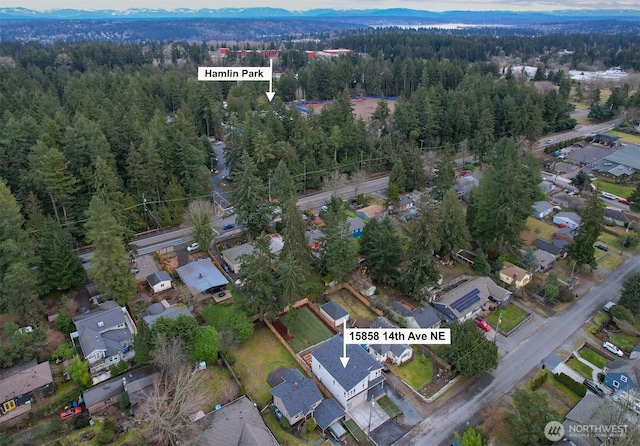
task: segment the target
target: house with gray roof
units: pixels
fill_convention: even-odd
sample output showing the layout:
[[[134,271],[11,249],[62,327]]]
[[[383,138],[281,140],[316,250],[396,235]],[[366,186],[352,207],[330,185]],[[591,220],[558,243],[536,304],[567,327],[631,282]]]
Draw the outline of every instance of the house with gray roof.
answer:
[[[346,322],[349,320],[349,313],[341,306],[336,302],[330,301],[320,306],[320,312],[330,320],[334,325],[336,327],[342,326]]]
[[[94,374],[117,364],[133,355],[134,335],[136,327],[126,307],[121,307],[114,301],[106,301],[96,309],[86,314],[79,315],[72,318],[77,330],[70,335],[72,341],[75,346],[79,345],[82,351],[83,358],[89,362],[90,373]]]
[[[625,147],[611,154],[604,157],[604,161],[611,163],[615,165],[621,165],[633,169],[637,171],[640,170],[640,145],[634,144],[630,144]]]
[[[602,175],[617,179],[622,178],[629,178],[637,171],[633,168],[619,164],[615,164],[611,162],[605,162],[593,168],[593,170],[598,172]]]
[[[394,300],[389,306],[391,311],[396,315],[398,321],[402,318],[403,325],[409,328],[422,328],[427,329],[438,328],[442,321],[440,317],[433,307],[429,306],[411,309],[402,303]]]
[[[539,250],[543,250],[555,256],[556,259],[561,257],[564,253],[564,249],[558,246],[551,242],[538,238],[537,237],[531,245],[534,246]],[[556,242],[562,240],[555,240]]]
[[[13,418],[13,415],[20,415],[31,410],[31,402],[38,400],[45,396],[52,394],[55,390],[55,386],[49,362],[46,361],[39,364],[34,360],[23,366],[17,366],[3,372],[0,382],[0,416],[0,424]]]
[[[567,414],[563,423],[565,437],[573,441],[576,446],[599,446],[607,440],[607,434],[604,430],[600,431],[596,431],[586,436],[584,430],[585,426],[609,424],[604,421],[602,412],[603,406],[602,399],[596,395],[588,392]]]
[[[478,313],[486,301],[490,298],[501,305],[504,305],[511,297],[511,292],[499,286],[492,280],[488,277],[478,277],[461,284],[446,293],[433,303],[434,308],[448,321],[464,321],[471,318]]]
[[[532,205],[533,211],[533,215],[534,217],[542,220],[545,216],[550,215],[553,211],[553,205],[547,201],[537,201]]]
[[[238,245],[222,251],[221,250],[221,254],[224,260],[229,266],[232,271],[237,275],[241,267],[241,257],[245,255],[251,255],[254,250],[254,246],[249,243],[243,243],[245,244]]]
[[[548,271],[554,264],[556,259],[556,256],[544,250],[539,249],[534,251],[537,261],[538,266],[536,271],[544,272]]]
[[[176,269],[176,272],[184,284],[190,289],[191,293],[195,296],[202,293],[209,292],[217,292],[225,289],[229,282],[219,269],[215,266],[210,258],[206,258],[188,263]]]
[[[272,388],[270,392],[273,397],[273,403],[292,426],[312,415],[317,406],[322,402],[323,396],[313,380],[302,375],[300,371],[296,369],[287,369],[283,376],[283,381],[278,385]]]
[[[153,303],[139,314],[145,321],[150,328],[151,328],[157,319],[161,317],[165,317],[175,319],[180,315],[184,315],[189,317],[193,317],[192,313],[186,305],[181,304],[170,306],[166,300],[161,301],[163,302]]]
[[[559,212],[553,216],[553,223],[559,225],[566,225],[568,228],[575,229],[579,227],[581,223],[581,219],[580,216],[573,212]]]
[[[159,375],[150,367],[142,367],[140,368],[132,369],[121,375],[102,382],[88,389],[83,391],[83,398],[87,409],[92,416],[117,403],[120,396],[123,392],[127,392],[133,407],[145,399],[144,391],[149,392],[153,383],[153,379]]]
[[[323,343],[311,353],[311,361],[312,371],[316,377],[329,391],[343,409],[348,410],[366,402],[369,395],[374,396],[381,392],[384,382],[381,365],[359,345],[346,344],[346,355],[350,358],[345,368],[340,359],[343,355],[343,340],[340,335],[336,335]]]
[[[407,344],[368,344],[368,352],[379,362],[382,363],[390,362],[396,365],[400,365],[405,362],[411,359],[413,355],[413,349]],[[370,328],[374,328],[391,329],[398,328],[395,324],[391,323],[386,317],[377,317],[371,325]]]
[[[196,427],[199,434],[184,443],[188,446],[279,446],[279,444],[265,423],[254,403],[247,396],[243,396],[211,412],[197,421]]]
[[[622,211],[608,208],[604,210],[604,219],[608,221],[612,222],[619,226],[626,226],[631,222],[631,218]]]
[[[346,430],[340,425],[340,420],[344,419],[346,415],[344,411],[333,398],[325,398],[316,408],[313,415],[316,421],[318,426],[324,434],[329,429],[334,437],[340,441],[346,434]]]
[[[364,222],[361,218],[357,217],[355,218],[349,218],[348,217],[347,222],[349,226],[349,230],[352,237],[359,237],[362,233],[365,226]]]
[[[146,277],[146,280],[152,293],[157,293],[171,289],[172,282],[171,278],[167,272],[163,270],[152,273]]]

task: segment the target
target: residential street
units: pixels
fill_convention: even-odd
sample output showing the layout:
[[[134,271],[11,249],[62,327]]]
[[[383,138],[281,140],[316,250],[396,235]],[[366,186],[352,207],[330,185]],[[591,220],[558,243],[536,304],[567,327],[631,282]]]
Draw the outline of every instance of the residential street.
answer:
[[[617,296],[625,276],[638,270],[640,266],[640,254],[636,254],[621,265],[588,293],[563,312],[543,321],[537,318],[532,319],[533,329],[524,327],[509,338],[509,343],[519,339],[519,345],[502,358],[496,370],[490,375],[479,379],[459,394],[442,404],[434,403],[439,406],[438,410],[396,443],[396,445],[449,446],[453,439],[453,431],[463,432],[466,421],[473,423],[478,421],[482,412],[510,392],[530,372],[539,366],[544,358],[559,346],[593,315],[599,311],[603,304]]]

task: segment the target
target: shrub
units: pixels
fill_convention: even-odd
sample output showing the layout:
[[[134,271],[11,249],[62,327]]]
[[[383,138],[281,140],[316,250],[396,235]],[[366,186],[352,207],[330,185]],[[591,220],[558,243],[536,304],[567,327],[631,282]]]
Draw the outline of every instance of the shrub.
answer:
[[[96,439],[99,444],[106,444],[112,442],[115,436],[116,430],[116,426],[114,422],[110,419],[106,419],[103,424],[100,432],[97,436]]]
[[[129,367],[129,365],[123,360],[122,360],[118,362],[118,364],[110,369],[111,374],[111,378],[119,375],[125,372]]]
[[[532,379],[531,386],[531,390],[534,391],[538,389],[547,381],[549,373],[545,372],[543,373],[539,374]]]
[[[59,313],[58,317],[55,319],[54,324],[55,329],[67,335],[75,331],[75,327],[73,322],[71,318],[67,314],[63,313]]]
[[[562,286],[563,287],[559,287],[559,293],[556,299],[560,302],[562,303],[566,303],[571,302],[575,299],[575,295],[568,287]]]
[[[88,412],[84,412],[74,417],[73,422],[74,429],[81,429],[89,425],[90,421],[91,418],[89,413]]]
[[[609,314],[613,317],[630,323],[631,324],[635,323],[633,315],[631,311],[627,308],[622,305],[617,305],[610,309]]]
[[[283,416],[280,420],[279,424],[283,429],[287,430],[291,428],[291,426],[288,420]]]
[[[580,397],[584,397],[587,393],[587,389],[585,385],[581,383],[576,382],[574,379],[563,373],[555,374],[554,377],[558,382],[564,385]]]
[[[63,361],[68,359],[72,359],[76,355],[76,351],[71,343],[65,343],[60,345],[52,352],[51,357],[52,360],[59,360]]]

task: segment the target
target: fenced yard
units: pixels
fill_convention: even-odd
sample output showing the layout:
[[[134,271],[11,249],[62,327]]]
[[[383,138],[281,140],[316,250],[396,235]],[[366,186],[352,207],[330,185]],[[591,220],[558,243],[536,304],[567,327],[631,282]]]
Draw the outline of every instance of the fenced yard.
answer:
[[[413,389],[418,390],[425,386],[429,381],[433,374],[433,359],[429,356],[420,348],[414,348],[413,359],[408,363],[400,366],[390,365],[390,368],[394,374],[410,385]]]
[[[288,341],[290,346],[295,352],[299,352],[309,347],[317,344],[333,336],[334,333],[305,305],[280,318],[281,322],[288,328],[289,334],[294,337]]]
[[[328,296],[330,300],[334,301],[344,308],[349,314],[351,320],[361,321],[364,320],[371,322],[373,322],[377,316],[375,313],[368,308],[354,296],[353,296],[349,290],[342,288],[332,293]]]
[[[514,304],[510,304],[503,308],[499,308],[486,317],[486,319],[494,329],[498,329],[498,320],[501,314],[501,320],[499,329],[504,332],[509,332],[515,328],[519,324],[526,319],[527,313],[522,309]]]
[[[262,408],[270,398],[270,387],[266,379],[269,373],[281,366],[289,368],[299,368],[295,360],[267,327],[259,326],[249,342],[242,343],[233,353],[235,357],[235,362],[232,366],[236,374],[245,387],[247,395]]]
[[[583,347],[579,352],[580,356],[587,361],[599,368],[602,369],[606,364],[607,359],[599,354],[588,347]]]

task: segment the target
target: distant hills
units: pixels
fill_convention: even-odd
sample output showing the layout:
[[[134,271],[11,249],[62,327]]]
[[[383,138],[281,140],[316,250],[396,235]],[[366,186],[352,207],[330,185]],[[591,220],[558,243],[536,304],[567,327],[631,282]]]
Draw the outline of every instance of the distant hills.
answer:
[[[430,23],[439,23],[460,22],[474,24],[538,24],[609,19],[616,20],[640,20],[640,10],[568,10],[547,12],[481,11],[458,11],[436,12],[400,8],[386,9],[350,9],[346,10],[324,9],[315,9],[304,11],[291,11],[279,8],[255,7],[251,8],[191,9],[182,8],[174,10],[154,9],[100,10],[93,11],[70,9],[61,9],[45,11],[36,11],[24,8],[0,8],[0,19],[53,20],[103,20],[188,19],[251,19],[270,18],[286,19],[367,18],[375,21],[396,19],[428,21]]]

